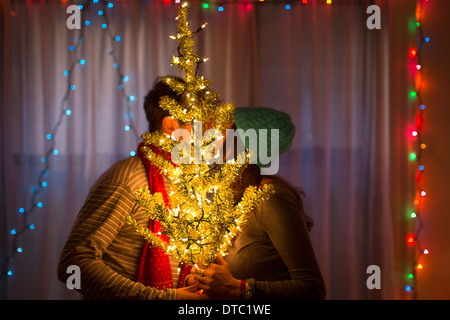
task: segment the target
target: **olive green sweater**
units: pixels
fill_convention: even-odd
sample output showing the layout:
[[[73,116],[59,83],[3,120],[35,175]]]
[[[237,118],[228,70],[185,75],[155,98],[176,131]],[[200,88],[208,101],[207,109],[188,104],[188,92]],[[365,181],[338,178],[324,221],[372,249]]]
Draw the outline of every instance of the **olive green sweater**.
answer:
[[[325,299],[325,287],[322,277],[313,249],[302,213],[300,204],[296,202],[291,190],[281,181],[275,178],[273,182],[276,192],[267,200],[263,201],[261,206],[251,215],[243,231],[238,235],[225,258],[234,277],[241,280],[247,280],[252,292],[252,299]]]

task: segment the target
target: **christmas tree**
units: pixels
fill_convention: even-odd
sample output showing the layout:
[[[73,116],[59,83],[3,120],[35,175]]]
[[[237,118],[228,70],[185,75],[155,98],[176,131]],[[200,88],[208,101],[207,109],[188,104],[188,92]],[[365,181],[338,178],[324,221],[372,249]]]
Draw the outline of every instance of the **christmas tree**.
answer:
[[[167,194],[170,206],[166,207],[161,193],[151,193],[147,187],[140,188],[136,200],[150,219],[155,219],[159,221],[162,231],[169,239],[168,243],[129,216],[127,220],[150,244],[162,248],[175,261],[194,265],[199,263],[208,264],[214,261],[218,254],[224,255],[236,234],[240,231],[246,222],[249,214],[272,190],[272,186],[267,184],[260,188],[253,186],[248,186],[239,202],[231,185],[241,175],[251,156],[246,152],[222,165],[215,164],[217,157],[214,147],[216,142],[223,138],[223,132],[231,122],[234,109],[233,103],[218,103],[219,95],[210,89],[211,82],[198,75],[199,66],[208,59],[200,59],[194,49],[194,36],[206,27],[206,23],[192,33],[188,20],[189,6],[186,2],[180,6],[177,19],[178,34],[170,38],[179,41],[177,56],[172,57],[171,64],[184,72],[184,83],[173,77],[164,77],[163,81],[179,94],[183,96],[183,103],[179,104],[174,100],[166,96],[161,98],[159,106],[168,111],[172,117],[182,123],[192,124],[193,129],[192,136],[179,142],[159,131],[151,133],[147,132],[142,135],[145,145],[142,150],[146,156],[171,182],[171,190]],[[151,145],[172,155],[172,161],[152,151]],[[172,162],[174,157],[182,161],[176,165]]]

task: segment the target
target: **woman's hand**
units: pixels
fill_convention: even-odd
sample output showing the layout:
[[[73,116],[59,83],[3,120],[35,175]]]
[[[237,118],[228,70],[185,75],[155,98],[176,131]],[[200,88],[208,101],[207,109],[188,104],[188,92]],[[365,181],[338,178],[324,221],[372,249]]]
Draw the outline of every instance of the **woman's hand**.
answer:
[[[207,269],[195,269],[194,279],[198,282],[198,288],[205,290],[206,294],[213,299],[238,299],[240,293],[241,281],[233,277],[227,263],[222,257],[218,256],[215,262],[217,263],[212,263]]]
[[[198,287],[198,281],[194,279],[195,273],[195,267],[192,267],[190,273],[191,274],[188,274],[185,280],[185,282],[184,286],[190,286],[197,285]]]

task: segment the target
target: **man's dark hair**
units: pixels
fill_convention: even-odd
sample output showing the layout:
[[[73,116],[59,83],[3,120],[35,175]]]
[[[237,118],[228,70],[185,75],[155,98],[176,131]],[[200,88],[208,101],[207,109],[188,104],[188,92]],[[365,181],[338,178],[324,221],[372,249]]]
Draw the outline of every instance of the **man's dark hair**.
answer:
[[[173,99],[179,103],[182,103],[183,96],[178,94],[171,89],[169,85],[168,85],[163,82],[161,77],[158,77],[155,81],[153,88],[148,92],[145,98],[144,105],[145,114],[147,119],[149,123],[149,132],[153,132],[162,129],[162,121],[165,116],[170,116],[169,112],[159,107],[159,103],[162,96],[167,96]],[[171,76],[181,82],[184,82],[184,80],[178,77]]]

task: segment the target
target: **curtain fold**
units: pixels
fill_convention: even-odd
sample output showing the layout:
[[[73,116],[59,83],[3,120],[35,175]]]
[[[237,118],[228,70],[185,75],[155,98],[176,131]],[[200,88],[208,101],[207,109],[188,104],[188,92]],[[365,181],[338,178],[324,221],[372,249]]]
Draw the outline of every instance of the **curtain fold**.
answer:
[[[279,175],[306,192],[305,209],[316,223],[310,235],[325,279],[328,299],[402,299],[402,266],[407,255],[399,240],[405,227],[399,201],[403,200],[406,173],[398,174],[404,143],[393,137],[410,111],[397,105],[408,103],[397,96],[407,78],[405,58],[400,52],[407,49],[408,15],[415,6],[412,0],[393,3],[377,1],[382,11],[382,30],[366,29],[366,8],[372,1],[333,1],[333,5],[322,5],[316,2],[306,5],[294,4],[290,10],[277,3],[248,6],[239,3],[223,5],[224,11],[218,11],[214,4],[206,11],[199,2],[192,3],[191,22],[194,28],[208,21],[208,27],[196,37],[199,55],[210,59],[199,69],[225,101],[231,101],[237,106],[268,106],[289,113],[297,128],[291,151],[281,155]],[[13,258],[14,275],[5,280],[2,295],[10,299],[70,299],[78,296],[56,280],[56,264],[64,241],[91,185],[100,174],[116,161],[127,156],[137,145],[137,136],[123,128],[132,121],[140,134],[148,128],[142,107],[143,99],[157,77],[168,74],[181,75],[169,65],[171,57],[176,54],[176,42],[168,37],[176,33],[176,6],[158,1],[119,1],[108,11],[109,25],[106,30],[101,27],[103,20],[93,3],[82,15],[91,22],[83,27],[82,42],[77,44],[80,32],[66,29],[66,2],[25,2],[12,0],[0,5],[1,21],[1,153],[2,241],[0,254],[2,259],[11,251],[12,241],[9,233],[12,228],[20,228],[23,220],[17,208],[28,206],[37,177],[42,168],[41,159],[50,145],[46,137],[61,113],[60,105],[67,88],[64,72],[75,58],[85,59],[85,65],[76,64],[70,79],[77,88],[71,92],[66,104],[73,112],[64,118],[54,138],[58,155],[49,157],[48,185],[38,198],[43,204],[28,219],[37,227],[18,238],[23,251]],[[382,290],[369,290],[366,286],[368,265],[379,265],[382,273]],[[127,103],[118,87],[120,83],[111,52],[114,47],[123,75],[130,79],[122,84],[127,93],[137,98],[130,103],[131,113],[127,112]],[[109,30],[122,38],[113,45],[108,35]],[[75,52],[68,48],[76,43]]]

